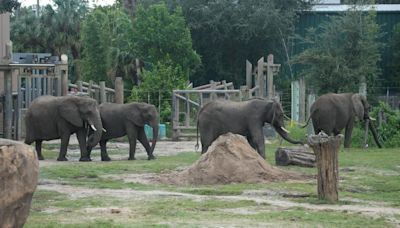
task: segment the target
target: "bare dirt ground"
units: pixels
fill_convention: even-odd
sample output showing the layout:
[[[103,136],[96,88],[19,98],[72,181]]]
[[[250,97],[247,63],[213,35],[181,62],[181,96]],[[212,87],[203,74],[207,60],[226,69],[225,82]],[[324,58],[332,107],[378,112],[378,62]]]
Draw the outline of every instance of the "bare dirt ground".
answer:
[[[368,216],[379,217],[383,217],[396,227],[400,227],[400,221],[398,217],[400,214],[400,209],[389,206],[385,203],[380,202],[364,201],[350,198],[342,199],[355,203],[350,205],[332,205],[324,204],[320,205],[295,202],[281,196],[288,195],[294,196],[302,193],[292,192],[277,192],[269,190],[257,190],[247,191],[238,196],[222,196],[199,195],[177,192],[157,190],[146,190],[146,191],[127,189],[109,189],[91,188],[72,186],[52,180],[41,180],[37,189],[55,191],[68,195],[69,199],[76,199],[97,196],[116,198],[130,201],[145,200],[157,200],[158,198],[189,199],[197,201],[208,200],[238,201],[249,200],[259,204],[268,204],[275,210],[285,210],[293,208],[303,208],[308,210],[321,211],[336,211],[361,214]],[[178,142],[164,141],[159,141],[154,152],[156,156],[170,156],[195,150],[196,141],[182,141]],[[146,173],[144,174],[108,175],[104,177],[120,180],[126,182],[148,184],[157,183],[158,174]],[[125,142],[111,142],[107,145],[110,157],[114,160],[126,160],[128,157],[129,144]],[[84,212],[96,214],[100,212],[129,214],[129,208],[121,207],[117,206],[110,208],[83,208]],[[76,138],[72,136],[68,153],[68,159],[71,161],[77,161],[80,154]],[[230,212],[240,214],[249,214],[260,213],[259,209],[252,207],[244,207],[246,208],[228,209],[223,209]],[[138,142],[136,153],[138,159],[146,159],[147,155],[143,147]],[[40,167],[57,164],[69,164],[49,160],[40,161]],[[92,158],[95,161],[100,161],[99,148],[95,148]],[[60,209],[54,208],[47,208],[49,213],[57,212]],[[59,139],[46,143],[51,144],[59,144]]]

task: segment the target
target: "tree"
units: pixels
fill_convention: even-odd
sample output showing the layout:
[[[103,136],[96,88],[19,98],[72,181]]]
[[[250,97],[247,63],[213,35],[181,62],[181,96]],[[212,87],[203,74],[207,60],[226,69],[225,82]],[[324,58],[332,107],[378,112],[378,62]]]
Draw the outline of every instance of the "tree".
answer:
[[[134,25],[134,34],[135,48],[139,58],[143,59],[144,61],[154,65],[160,62],[165,62],[171,60],[171,62],[174,66],[178,66],[183,70],[186,81],[188,80],[189,74],[194,72],[200,63],[200,56],[193,50],[192,45],[191,35],[183,17],[181,8],[177,7],[173,12],[169,12],[165,4],[155,4],[146,8],[140,5],[137,9]]]
[[[132,77],[134,69],[135,55],[134,56],[133,31],[132,22],[128,15],[123,11],[121,7],[113,6],[109,7],[98,7],[91,12],[83,23],[82,38],[82,44],[84,47],[84,54],[82,63],[85,80],[105,80],[111,85],[116,76],[123,77],[126,88],[131,88],[135,81]]]
[[[390,42],[389,47],[391,51],[392,49],[392,58],[390,58],[389,66],[388,66],[390,70],[390,73],[386,79],[385,77],[385,83],[383,84],[389,85],[392,87],[398,87],[400,88],[400,23],[393,28],[393,35]],[[396,91],[400,91],[400,89],[396,89],[398,90]]]
[[[376,22],[376,12],[372,10],[366,13],[360,10],[361,5],[356,5],[341,15],[331,17],[317,29],[311,29],[305,38],[303,38],[303,42],[310,47],[295,57],[294,62],[304,65],[301,75],[305,76],[309,84],[313,86],[320,93],[353,91],[358,91],[359,84],[365,80],[372,84],[380,72],[377,64],[380,59],[380,55],[379,50],[382,45],[377,41],[380,35],[379,28]]]
[[[307,8],[310,5],[301,0],[271,0],[267,1],[251,0],[244,1],[230,0],[180,0],[184,15],[191,30],[194,47],[202,57],[203,65],[194,75],[191,75],[191,80],[198,84],[206,83],[210,80],[227,80],[232,81],[238,86],[244,83],[245,79],[245,60],[248,59],[255,64],[260,57],[273,53],[277,62],[286,63],[286,55],[285,44],[287,44],[289,38],[294,32],[294,25],[300,11]]]
[[[1,0],[0,3],[0,14],[6,12],[11,12],[16,9],[20,6],[20,3],[16,0]]]

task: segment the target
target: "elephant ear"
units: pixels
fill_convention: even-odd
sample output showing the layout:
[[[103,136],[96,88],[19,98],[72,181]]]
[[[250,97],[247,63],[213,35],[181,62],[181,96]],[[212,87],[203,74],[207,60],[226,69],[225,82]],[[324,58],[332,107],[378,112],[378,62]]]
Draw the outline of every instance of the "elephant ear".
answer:
[[[130,106],[130,111],[128,117],[129,120],[131,121],[136,125],[140,127],[143,127],[146,123],[145,117],[146,109],[139,104],[132,104],[131,108]]]
[[[352,99],[353,109],[355,114],[357,115],[360,120],[362,120],[364,116],[364,106],[362,100],[362,95],[358,94],[354,94],[351,98]]]
[[[81,117],[80,116],[79,111],[77,105],[74,101],[70,100],[66,100],[66,101],[61,102],[60,106],[59,111],[60,116],[62,117],[70,123],[74,125],[74,126],[81,127],[83,126],[83,121]]]

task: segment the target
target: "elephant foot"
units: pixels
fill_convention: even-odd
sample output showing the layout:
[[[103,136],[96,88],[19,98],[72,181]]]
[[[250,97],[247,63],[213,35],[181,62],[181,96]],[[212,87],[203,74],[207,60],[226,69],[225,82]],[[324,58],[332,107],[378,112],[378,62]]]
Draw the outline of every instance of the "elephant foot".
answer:
[[[67,161],[69,160],[65,157],[59,157],[58,156],[57,161]]]
[[[153,155],[149,155],[151,156],[148,156],[148,160],[155,160],[157,158]]]
[[[102,157],[101,160],[104,161],[111,161],[110,157],[106,156],[107,157]]]
[[[136,160],[136,158],[135,157],[131,157],[131,156],[127,159],[130,160]]]
[[[92,161],[91,158],[87,157],[81,157],[79,160],[79,161],[86,162]]]

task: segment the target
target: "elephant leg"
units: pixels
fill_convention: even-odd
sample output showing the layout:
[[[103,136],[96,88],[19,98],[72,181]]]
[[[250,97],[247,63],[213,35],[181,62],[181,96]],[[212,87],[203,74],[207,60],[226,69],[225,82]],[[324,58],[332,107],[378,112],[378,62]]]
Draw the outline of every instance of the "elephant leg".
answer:
[[[80,148],[81,156],[79,160],[80,161],[91,161],[91,159],[87,150],[86,143],[86,131],[83,127],[82,129],[79,129],[76,133],[77,138],[79,143]]]
[[[346,125],[345,132],[344,147],[346,148],[350,148],[351,143],[352,129],[353,131],[354,122],[352,121],[348,121],[350,122]]]
[[[251,131],[250,137],[252,140],[255,146],[256,151],[260,154],[259,155],[265,159],[265,146],[264,135],[262,129],[263,128],[255,129],[253,128]]]
[[[41,151],[42,147],[42,140],[36,140],[35,142],[35,146],[39,161],[40,160],[44,160],[44,158]]]
[[[139,142],[143,145],[146,151],[148,156],[148,160],[152,160],[156,158],[155,157],[151,151],[151,148],[148,140],[144,130],[144,127],[141,127],[138,131],[138,138]]]
[[[136,144],[137,136],[137,128],[134,126],[128,126],[127,129],[127,133],[129,141],[130,146],[129,147],[129,156],[128,160],[136,160],[135,157]]]
[[[209,131],[204,132],[200,132],[200,140],[202,145],[202,149],[201,154],[203,154],[207,152],[208,148],[212,143],[214,138],[214,133],[213,135],[212,129],[207,130]]]
[[[68,161],[68,159],[66,157],[67,149],[69,142],[70,137],[70,133],[68,132],[69,133],[64,133],[61,137],[61,143],[59,157],[58,156],[57,161]]]
[[[247,136],[247,140],[251,147],[255,149],[256,151],[256,146],[251,137],[249,136]]]
[[[110,157],[108,156],[106,148],[107,140],[102,140],[100,141],[101,153],[101,160],[104,161],[111,161]]]

